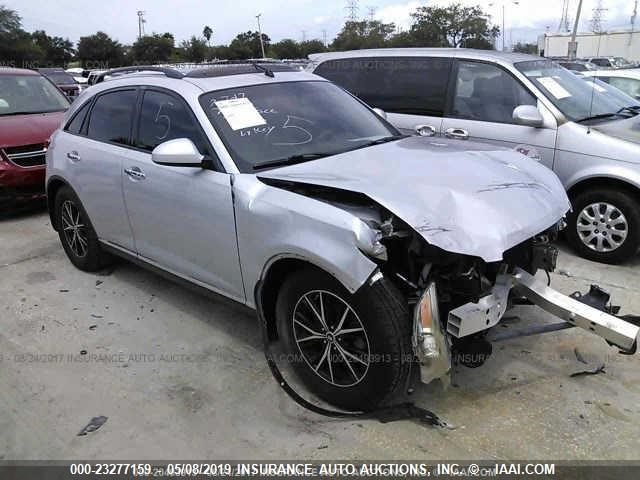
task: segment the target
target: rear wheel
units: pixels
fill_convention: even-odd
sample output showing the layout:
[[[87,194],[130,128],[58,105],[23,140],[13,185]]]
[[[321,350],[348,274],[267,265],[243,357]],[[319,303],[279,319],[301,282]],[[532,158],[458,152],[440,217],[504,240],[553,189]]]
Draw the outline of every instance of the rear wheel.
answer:
[[[606,263],[619,263],[629,259],[636,254],[640,245],[640,205],[637,200],[627,192],[605,188],[600,188],[579,193],[573,200],[573,211],[568,217],[567,237],[570,244],[581,256],[590,260]]]
[[[55,220],[58,226],[60,240],[69,259],[79,269],[91,272],[99,270],[108,264],[111,259],[109,255],[102,251],[97,236],[85,211],[78,197],[70,188],[65,186],[58,191],[55,197]]]
[[[292,274],[284,283],[279,293],[276,306],[278,330],[297,374],[310,390],[324,400],[339,407],[351,410],[370,410],[386,404],[403,391],[413,358],[410,337],[410,320],[407,307],[396,288],[383,279],[370,286],[366,285],[354,294],[350,294],[337,280],[320,270],[306,269]]]

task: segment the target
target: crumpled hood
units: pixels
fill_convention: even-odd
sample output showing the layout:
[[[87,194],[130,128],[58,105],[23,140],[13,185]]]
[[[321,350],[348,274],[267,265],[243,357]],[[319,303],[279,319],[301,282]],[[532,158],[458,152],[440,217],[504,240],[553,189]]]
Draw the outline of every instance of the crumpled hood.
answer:
[[[628,119],[608,122],[597,125],[594,125],[590,128],[592,129],[613,137],[638,144],[640,144],[640,115],[637,115]]]
[[[8,116],[0,116],[0,148],[28,145],[33,144],[44,143],[60,125],[64,117],[65,111],[44,113]]]
[[[503,252],[552,226],[562,218],[571,207],[562,184],[551,170],[515,151],[497,149],[493,146],[464,141],[453,142],[416,137],[409,138],[296,165],[279,168],[260,173],[258,177],[278,179],[325,186],[363,193],[374,200],[413,227],[426,241],[447,251],[480,257],[488,262],[502,260]]]

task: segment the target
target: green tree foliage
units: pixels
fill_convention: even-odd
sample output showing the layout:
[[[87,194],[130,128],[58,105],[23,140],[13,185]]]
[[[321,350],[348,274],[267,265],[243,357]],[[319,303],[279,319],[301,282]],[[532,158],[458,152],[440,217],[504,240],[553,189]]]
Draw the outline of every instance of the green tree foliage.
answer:
[[[410,33],[416,43],[420,46],[448,47],[492,48],[493,42],[500,32],[498,26],[489,26],[488,17],[479,5],[467,7],[457,3],[444,7],[427,6],[418,8],[412,15],[414,21]]]
[[[21,29],[21,17],[14,11],[9,9],[2,5],[0,5],[0,34],[5,34],[14,32],[17,30]]]
[[[391,38],[396,26],[392,23],[386,24],[379,21],[350,21],[346,22],[342,30],[331,44],[331,50],[348,50],[385,47]]]
[[[100,31],[93,35],[82,37],[78,43],[77,53],[77,57],[81,62],[83,66],[90,68],[113,68],[125,64],[125,48],[118,42],[110,38],[106,33]]]
[[[208,52],[208,48],[205,42],[193,35],[188,41],[183,41],[181,44],[181,49],[183,54],[184,60],[191,62],[199,63],[203,61],[207,58]]]
[[[203,33],[202,31],[203,36],[206,40],[207,41],[207,45],[210,46],[210,41],[213,34],[213,31],[208,25],[203,28]]]
[[[43,58],[44,53],[33,41],[30,34],[24,31],[21,27],[21,17],[14,11],[0,5],[0,65],[15,67],[36,67]]]
[[[174,50],[174,38],[172,34],[168,33],[161,35],[155,33],[153,34],[140,37],[131,47],[130,55],[135,63],[148,64],[160,62],[166,62],[170,60]]]
[[[284,39],[280,41],[272,44],[268,52],[268,56],[272,58],[285,59],[296,59],[302,57],[302,51],[300,43],[299,43],[292,39]]]
[[[33,42],[43,54],[39,64],[51,66],[64,66],[72,59],[75,53],[72,42],[68,39],[56,36],[52,37],[48,36],[44,30],[37,30],[30,34]]]
[[[262,54],[260,42],[260,36],[259,32],[248,31],[239,34],[233,39],[229,46],[229,59],[261,58]],[[265,52],[269,51],[270,39],[267,35],[263,33],[262,38],[264,45]]]

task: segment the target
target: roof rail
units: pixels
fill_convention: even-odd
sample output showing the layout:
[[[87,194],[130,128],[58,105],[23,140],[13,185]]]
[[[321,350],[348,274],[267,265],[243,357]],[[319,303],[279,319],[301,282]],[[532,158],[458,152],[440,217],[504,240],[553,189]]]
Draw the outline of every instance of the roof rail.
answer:
[[[179,79],[183,78],[185,75],[177,70],[171,68],[154,66],[146,66],[130,66],[111,69],[100,74],[100,76],[96,83],[102,82],[106,76],[117,74],[122,74],[140,72],[157,72],[165,74],[168,78]]]

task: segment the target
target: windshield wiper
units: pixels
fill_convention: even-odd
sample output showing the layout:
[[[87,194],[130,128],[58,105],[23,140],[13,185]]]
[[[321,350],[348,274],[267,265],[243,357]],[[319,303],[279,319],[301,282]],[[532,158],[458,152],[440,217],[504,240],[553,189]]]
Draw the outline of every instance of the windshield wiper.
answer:
[[[629,106],[623,107],[617,111],[618,114],[626,112],[629,113],[636,115],[640,113],[640,105],[631,105],[633,106]]]
[[[376,139],[357,146],[354,150],[382,144],[412,136],[407,134],[400,134],[396,135],[388,136]]]
[[[280,159],[266,161],[257,163],[252,166],[252,170],[257,170],[274,167],[287,165],[291,165],[321,158],[329,156],[335,153],[309,153],[292,155],[292,156]]]
[[[619,112],[613,112],[611,113],[607,113],[590,116],[579,119],[574,122],[579,123],[580,123],[588,121],[604,119],[612,117],[622,116],[623,114]]]

